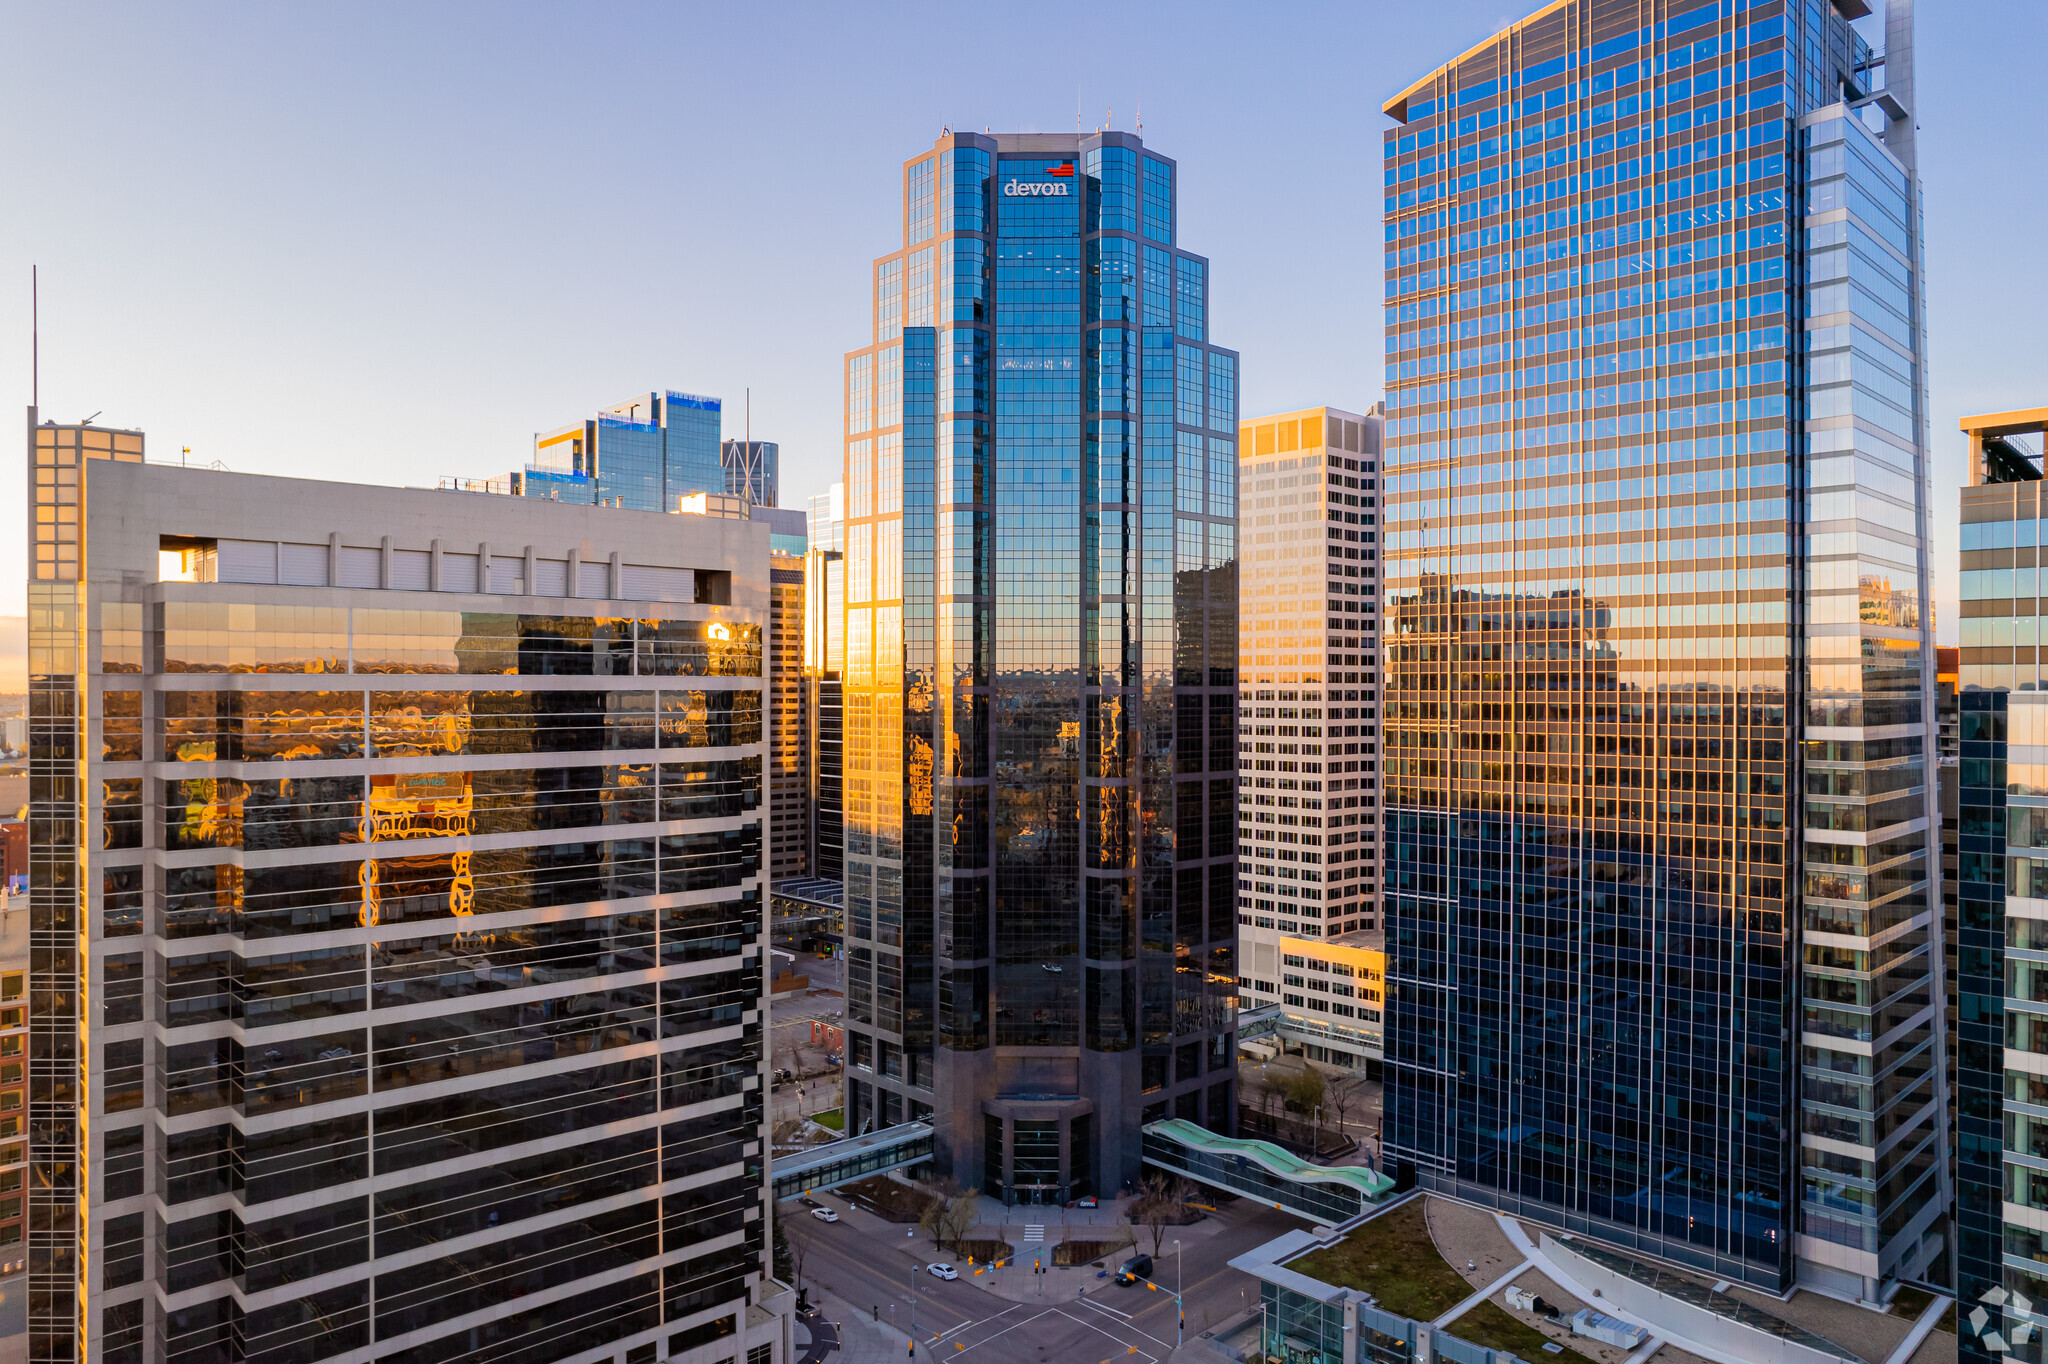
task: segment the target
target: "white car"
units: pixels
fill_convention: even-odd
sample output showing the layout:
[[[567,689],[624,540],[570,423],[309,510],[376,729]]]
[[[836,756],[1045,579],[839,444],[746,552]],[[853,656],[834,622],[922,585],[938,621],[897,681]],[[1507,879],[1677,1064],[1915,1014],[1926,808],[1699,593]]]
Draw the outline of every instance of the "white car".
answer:
[[[811,1209],[811,1215],[820,1222],[835,1223],[841,1219],[836,1212],[828,1207],[818,1206]]]
[[[958,1279],[958,1272],[952,1264],[940,1262],[931,1264],[928,1268],[931,1275],[942,1280],[954,1280]]]

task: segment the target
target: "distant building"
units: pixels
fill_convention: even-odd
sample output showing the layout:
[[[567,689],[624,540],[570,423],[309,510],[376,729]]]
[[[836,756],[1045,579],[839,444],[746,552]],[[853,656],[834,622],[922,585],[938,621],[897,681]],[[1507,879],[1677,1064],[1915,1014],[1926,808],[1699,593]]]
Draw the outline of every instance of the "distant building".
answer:
[[[753,505],[763,507],[779,506],[779,446],[776,442],[736,440],[726,440],[721,443],[721,462],[725,470],[725,491],[732,495],[742,495],[751,480]]]
[[[769,866],[771,883],[809,874],[810,740],[806,700],[808,681],[804,667],[805,584],[806,557],[773,552],[770,558],[770,621],[766,654],[768,685]]]
[[[673,391],[651,391],[613,405],[581,421],[536,434],[531,462],[510,480],[512,491],[547,500],[649,511],[673,510],[678,497],[697,492],[727,493],[728,479],[721,454],[721,400]]]
[[[1357,948],[1381,948],[1377,780],[1379,606],[1377,509],[1383,416],[1322,407],[1241,420],[1239,448],[1243,566],[1239,586],[1239,683],[1237,820],[1239,976],[1248,1007],[1280,1006],[1279,1029],[1329,1062],[1377,1069],[1382,1057],[1378,976],[1369,1002],[1351,992],[1304,991],[1300,969],[1283,973],[1297,982],[1288,990],[1282,978],[1283,939],[1338,939]]]

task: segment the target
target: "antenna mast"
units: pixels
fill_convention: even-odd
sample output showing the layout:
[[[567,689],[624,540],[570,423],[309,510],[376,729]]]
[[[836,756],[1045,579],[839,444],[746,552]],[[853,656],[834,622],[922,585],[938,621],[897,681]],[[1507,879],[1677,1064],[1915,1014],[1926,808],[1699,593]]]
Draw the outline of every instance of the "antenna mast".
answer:
[[[32,407],[39,407],[39,267],[32,263]]]

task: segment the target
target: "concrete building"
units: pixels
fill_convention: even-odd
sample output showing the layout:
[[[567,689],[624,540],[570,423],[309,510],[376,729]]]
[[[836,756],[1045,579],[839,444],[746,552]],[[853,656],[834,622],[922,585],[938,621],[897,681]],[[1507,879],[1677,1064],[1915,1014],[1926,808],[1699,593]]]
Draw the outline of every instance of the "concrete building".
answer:
[[[764,1143],[763,632],[770,615],[767,528],[742,522],[146,465],[141,433],[36,423],[31,411],[31,939],[35,948],[29,1117],[30,1358],[35,1361],[584,1359],[787,1360],[791,1295],[770,1278]]]
[[[874,262],[872,337],[846,357],[846,845],[848,1130],[931,1116],[939,1171],[999,1198],[1040,1203],[1118,1189],[1138,1179],[1142,1123],[1176,1116],[1226,1131],[1234,1118],[1237,355],[1211,342],[1207,261],[1178,247],[1177,166],[1128,133],[983,135],[947,132],[889,187],[903,205],[902,243]]]
[[[1387,1155],[1422,1186],[1775,1293],[1802,1284],[1876,1303],[1898,1282],[1939,1280],[1950,1252],[1936,793],[1924,767],[1936,721],[1928,572],[1921,190],[1914,156],[1911,4],[1886,4],[1881,55],[1855,26],[1866,0],[1772,6],[1558,0],[1521,19],[1392,96],[1383,140],[1386,364],[1384,786],[1389,964]]]
[[[1355,948],[1380,949],[1377,768],[1379,608],[1377,512],[1381,417],[1324,407],[1243,420],[1239,443],[1242,531],[1237,909],[1240,982],[1247,1009],[1272,1009],[1271,1025],[1335,1063],[1376,1067],[1382,1056],[1378,978],[1369,1008],[1296,987],[1283,993],[1282,958],[1302,955],[1283,946],[1290,939],[1338,939]]]
[[[809,505],[809,545],[805,573],[805,693],[809,786],[807,864],[811,878],[842,883],[844,873],[843,702],[845,603],[845,546],[844,483],[834,483],[827,493],[813,496]]]
[[[809,760],[812,742],[806,701],[807,683],[804,667],[805,579],[807,556],[776,553],[770,557],[770,619],[767,654],[768,669],[769,861],[771,882],[809,875],[809,845],[811,784]]]

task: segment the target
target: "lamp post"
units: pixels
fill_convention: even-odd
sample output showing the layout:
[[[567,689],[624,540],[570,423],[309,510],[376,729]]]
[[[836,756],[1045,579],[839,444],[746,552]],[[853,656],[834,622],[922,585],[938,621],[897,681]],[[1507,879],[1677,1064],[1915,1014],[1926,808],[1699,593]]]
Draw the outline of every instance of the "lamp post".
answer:
[[[909,1273],[909,1321],[907,1358],[914,1358],[916,1328],[915,1323],[915,1314],[916,1298],[915,1293],[916,1275],[921,1267],[913,1260]]]
[[[1177,1314],[1176,1349],[1182,1348],[1185,1316],[1182,1295],[1183,1273],[1182,1242],[1177,1237],[1173,1243],[1176,1249],[1176,1308]]]

